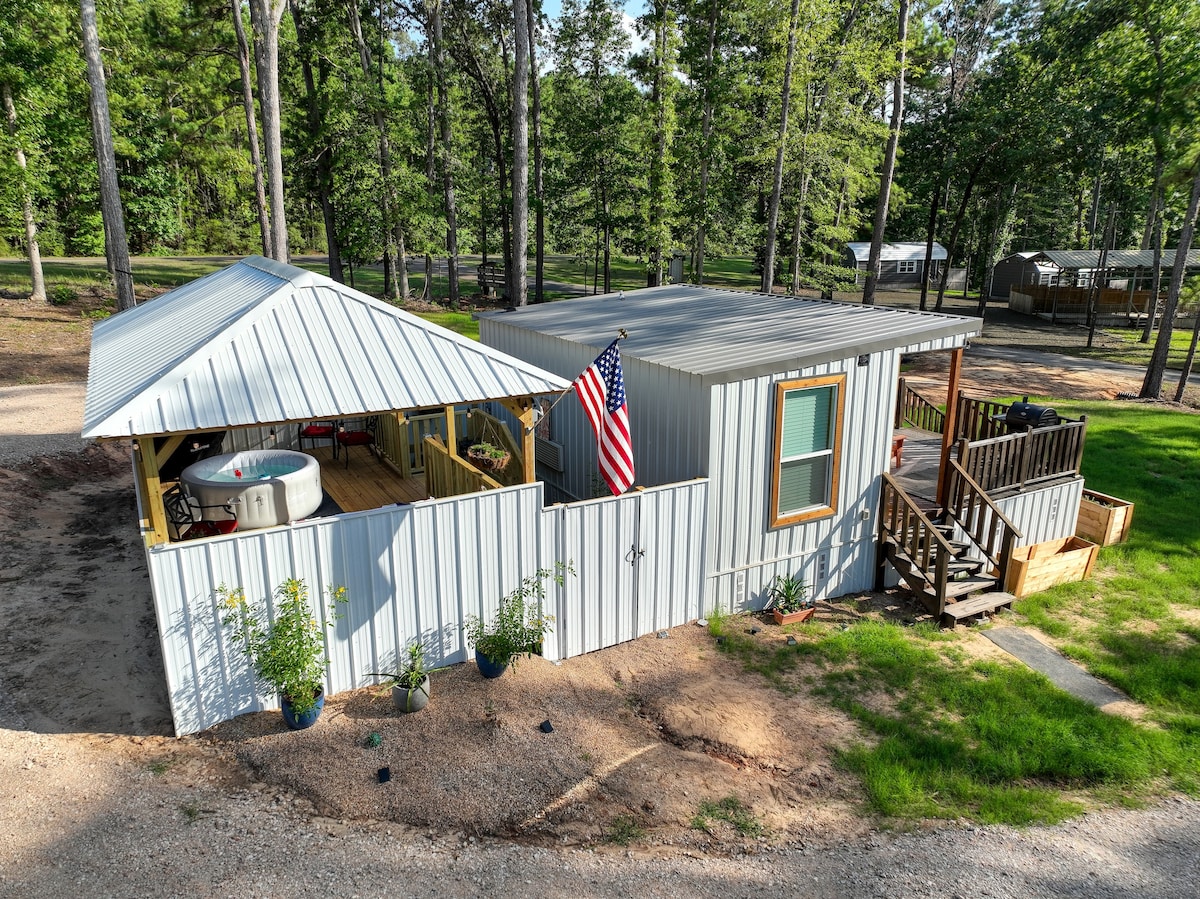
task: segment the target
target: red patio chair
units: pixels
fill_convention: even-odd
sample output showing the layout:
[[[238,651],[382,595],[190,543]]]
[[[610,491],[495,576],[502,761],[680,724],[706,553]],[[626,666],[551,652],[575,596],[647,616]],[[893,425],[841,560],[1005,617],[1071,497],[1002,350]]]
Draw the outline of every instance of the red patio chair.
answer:
[[[336,437],[337,444],[346,450],[346,467],[349,467],[349,447],[354,446],[360,446],[369,447],[375,444],[375,435],[378,425],[379,415],[374,415],[361,420],[362,424],[359,429],[348,429],[344,422],[339,425]]]
[[[229,503],[216,506],[201,505],[195,498],[185,494],[177,485],[170,488],[162,497],[170,528],[172,540],[178,541],[229,534],[237,530],[238,523],[234,506]],[[204,511],[218,509],[231,516],[227,519],[208,520],[203,518]]]
[[[338,451],[338,444],[335,438],[337,430],[335,422],[331,421],[312,421],[300,428],[298,440],[301,452],[304,448],[304,442],[307,438],[315,446],[316,440],[328,440],[331,444],[335,459]]]

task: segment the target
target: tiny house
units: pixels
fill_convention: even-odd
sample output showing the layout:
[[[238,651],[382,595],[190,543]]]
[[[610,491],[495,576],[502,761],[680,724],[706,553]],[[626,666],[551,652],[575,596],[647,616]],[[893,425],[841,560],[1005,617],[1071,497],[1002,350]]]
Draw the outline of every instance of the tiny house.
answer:
[[[980,320],[940,314],[730,291],[690,285],[672,285],[480,315],[480,336],[485,343],[563,377],[575,376],[623,329],[629,334],[620,344],[639,486],[650,487],[702,477],[710,480],[709,505],[705,518],[676,521],[678,532],[706,533],[705,608],[760,609],[775,574],[800,573],[818,597],[827,598],[870,588],[875,583],[882,479],[891,459],[895,402],[902,355],[913,352],[958,351],[980,330]],[[537,425],[540,464],[537,472],[551,500],[572,503],[601,494],[594,479],[595,448],[578,403],[563,402]]]

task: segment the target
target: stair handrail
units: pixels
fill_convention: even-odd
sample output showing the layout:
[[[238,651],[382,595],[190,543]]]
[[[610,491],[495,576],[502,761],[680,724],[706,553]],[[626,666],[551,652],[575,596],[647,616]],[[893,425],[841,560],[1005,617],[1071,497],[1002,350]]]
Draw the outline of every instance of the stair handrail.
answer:
[[[890,535],[904,552],[918,564],[922,573],[937,594],[940,616],[945,602],[946,588],[949,578],[949,562],[953,555],[953,547],[931,519],[923,512],[890,473],[884,472],[882,476],[884,486],[880,530],[881,542],[884,535]],[[889,502],[889,498],[899,502]]]
[[[982,487],[973,479],[958,461],[949,458],[951,481],[946,512],[960,527],[969,539],[997,569],[998,581],[1002,589],[1007,580],[1007,574],[1017,540],[1023,538],[1023,534]],[[990,512],[990,516],[982,514],[985,508]]]

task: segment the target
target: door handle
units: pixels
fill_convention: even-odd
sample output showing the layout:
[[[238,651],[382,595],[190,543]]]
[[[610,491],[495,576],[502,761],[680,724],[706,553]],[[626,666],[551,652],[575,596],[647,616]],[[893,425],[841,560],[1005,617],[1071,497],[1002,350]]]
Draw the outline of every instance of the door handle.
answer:
[[[625,561],[629,562],[631,565],[636,564],[637,560],[645,554],[645,548],[639,549],[636,544],[632,544],[629,551],[625,555]]]

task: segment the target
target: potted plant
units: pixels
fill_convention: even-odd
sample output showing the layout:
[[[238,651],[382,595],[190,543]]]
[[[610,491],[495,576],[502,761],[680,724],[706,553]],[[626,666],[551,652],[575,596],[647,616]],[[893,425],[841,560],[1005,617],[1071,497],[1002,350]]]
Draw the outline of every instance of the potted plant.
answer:
[[[501,471],[506,467],[510,459],[509,452],[490,443],[482,442],[470,445],[467,450],[467,456],[477,468],[488,471]]]
[[[430,697],[430,673],[425,665],[423,645],[420,640],[414,640],[407,648],[407,659],[400,671],[393,673],[371,672],[373,676],[387,677],[392,681],[391,692],[393,702],[402,713],[410,713],[419,711],[427,705]]]
[[[323,626],[317,621],[309,605],[308,589],[303,580],[288,578],[275,589],[274,615],[269,614],[270,600],[253,605],[247,601],[243,588],[229,588],[222,584],[216,592],[224,610],[222,622],[250,660],[259,681],[279,694],[284,721],[290,729],[303,729],[315,723],[324,704],[323,677],[328,660]],[[345,587],[329,587],[330,618],[338,618],[337,605],[347,599]]]
[[[808,597],[807,586],[799,577],[791,575],[777,575],[768,589],[768,599],[767,608],[771,609],[775,622],[781,625],[802,622],[812,617],[815,611],[815,600]]]
[[[488,624],[474,614],[466,617],[464,628],[467,642],[475,650],[477,666],[485,678],[499,677],[511,665],[515,668],[517,658],[540,651],[544,638],[551,630],[554,616],[544,614],[539,610],[545,597],[545,582],[551,580],[560,585],[564,583],[565,573],[575,574],[570,563],[556,563],[553,569],[540,569],[523,579],[516,589],[501,599],[496,613]]]

